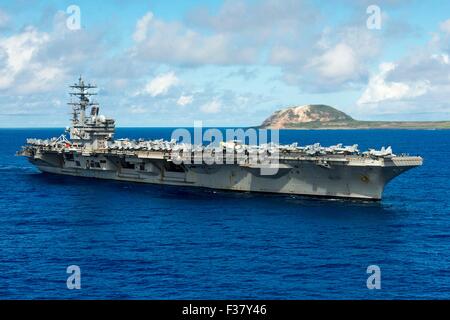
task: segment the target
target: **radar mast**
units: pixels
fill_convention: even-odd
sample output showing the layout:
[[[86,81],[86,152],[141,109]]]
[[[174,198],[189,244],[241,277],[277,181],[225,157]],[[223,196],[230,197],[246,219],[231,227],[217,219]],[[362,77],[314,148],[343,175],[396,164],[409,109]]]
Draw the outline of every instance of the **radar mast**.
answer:
[[[99,115],[99,106],[97,102],[91,101],[91,96],[97,95],[97,93],[91,91],[98,87],[89,83],[85,83],[81,76],[80,76],[77,83],[69,86],[71,89],[70,95],[72,100],[67,104],[72,106],[72,125],[69,129],[71,139],[78,144],[82,144],[86,147],[91,146],[97,148],[105,148],[107,145],[107,141],[111,140],[114,134],[115,128],[114,120],[101,115]],[[90,114],[86,114],[86,110],[90,107]]]
[[[90,101],[89,97],[96,95],[98,94],[96,93],[88,91],[92,89],[97,89],[97,86],[90,84],[85,84],[81,76],[80,76],[77,83],[70,86],[72,90],[69,94],[76,99],[78,99],[78,101],[71,100],[68,104],[72,106],[72,125],[82,125],[85,123],[86,115],[86,108],[90,106],[94,108],[95,106],[98,114],[98,103]]]

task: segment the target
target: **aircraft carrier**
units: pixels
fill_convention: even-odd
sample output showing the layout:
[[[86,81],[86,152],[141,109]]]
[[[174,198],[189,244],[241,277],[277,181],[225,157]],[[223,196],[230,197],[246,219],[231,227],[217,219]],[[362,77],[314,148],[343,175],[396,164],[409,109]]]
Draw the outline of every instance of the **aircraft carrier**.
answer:
[[[360,152],[357,145],[349,146],[337,145],[323,148],[319,143],[310,146],[280,145],[272,142],[261,145],[249,145],[237,140],[226,141],[213,145],[199,145],[183,143],[179,141],[114,139],[115,121],[99,114],[99,105],[92,101],[94,85],[87,84],[80,78],[77,83],[70,86],[72,90],[71,95],[75,100],[69,103],[72,107],[72,125],[65,130],[69,137],[64,134],[57,138],[45,139],[28,139],[26,144],[17,154],[25,157],[41,171],[50,173],[95,178],[158,184],[208,188],[239,191],[290,194],[336,198],[352,198],[374,200],[380,200],[385,186],[391,179],[412,168],[422,165],[423,160],[420,156],[398,155],[393,154],[391,147]]]

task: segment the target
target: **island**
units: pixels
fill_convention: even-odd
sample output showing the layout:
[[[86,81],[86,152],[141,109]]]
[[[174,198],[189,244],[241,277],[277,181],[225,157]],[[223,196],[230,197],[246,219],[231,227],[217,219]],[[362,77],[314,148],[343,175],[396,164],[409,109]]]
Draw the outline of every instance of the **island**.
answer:
[[[450,121],[367,121],[357,120],[337,109],[327,105],[304,105],[286,108],[275,112],[260,125],[260,128],[269,129],[450,129]]]

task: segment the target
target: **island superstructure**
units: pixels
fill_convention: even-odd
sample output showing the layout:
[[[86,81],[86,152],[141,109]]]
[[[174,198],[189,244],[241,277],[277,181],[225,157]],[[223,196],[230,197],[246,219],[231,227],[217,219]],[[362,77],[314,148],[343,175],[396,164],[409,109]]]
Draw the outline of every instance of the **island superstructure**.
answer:
[[[225,142],[215,147],[199,145],[192,146],[186,154],[186,144],[181,145],[178,141],[114,139],[115,121],[99,114],[99,105],[92,101],[94,85],[86,84],[81,78],[71,87],[71,95],[76,99],[69,103],[72,107],[71,127],[67,128],[68,138],[63,134],[59,137],[45,140],[37,139],[29,139],[18,155],[24,156],[42,172],[75,176],[136,182],[241,191],[274,193],[329,197],[381,200],[385,185],[393,178],[410,169],[422,165],[422,158],[418,156],[395,155],[390,147],[360,152],[357,145],[349,146],[340,145],[325,147],[316,144],[307,146],[270,144],[262,146],[247,145],[237,140]],[[258,154],[264,153],[270,157],[276,154],[276,162],[266,163],[260,159],[255,161],[246,156],[256,150]],[[197,154],[214,154],[217,160],[213,163],[203,160],[193,159]],[[264,173],[265,168],[272,168],[273,174]],[[180,149],[184,159],[190,161],[178,161],[180,157]]]

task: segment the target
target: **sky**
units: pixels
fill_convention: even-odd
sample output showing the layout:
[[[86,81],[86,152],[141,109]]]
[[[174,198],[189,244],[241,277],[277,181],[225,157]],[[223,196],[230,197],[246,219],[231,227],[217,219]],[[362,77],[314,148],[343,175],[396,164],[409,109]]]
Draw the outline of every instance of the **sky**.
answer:
[[[96,101],[100,103],[101,113],[116,119],[117,126],[166,127],[193,126],[194,121],[202,121],[204,126],[257,126],[273,112],[283,108],[308,104],[329,104],[361,120],[450,120],[450,1],[378,0],[365,1],[258,0],[182,0],[74,1],[0,0],[0,127],[62,127],[69,124],[70,114],[68,88],[80,76],[99,87]]]

